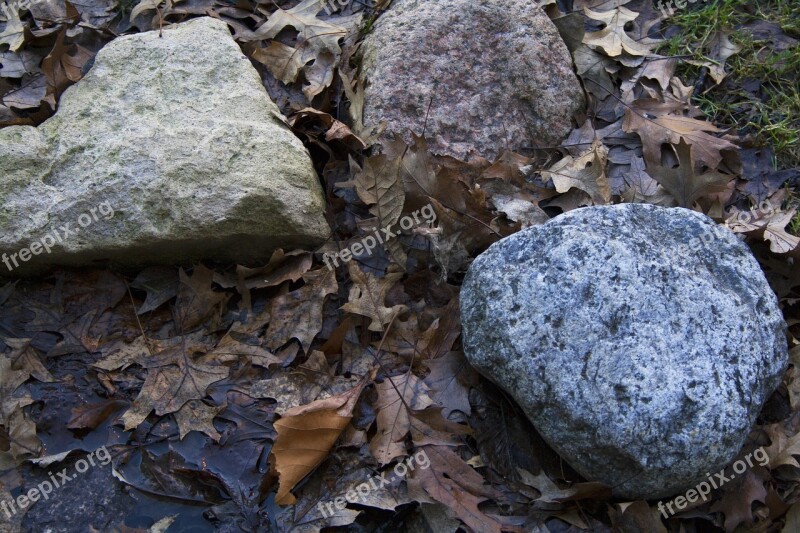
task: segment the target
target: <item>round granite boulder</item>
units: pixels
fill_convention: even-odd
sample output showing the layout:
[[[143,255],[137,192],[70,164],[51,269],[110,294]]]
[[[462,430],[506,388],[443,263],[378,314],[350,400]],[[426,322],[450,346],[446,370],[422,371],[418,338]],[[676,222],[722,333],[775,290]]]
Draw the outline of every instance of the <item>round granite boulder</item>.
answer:
[[[537,3],[530,0],[494,0],[487,2],[468,0],[394,0],[388,10],[380,16],[363,43],[362,74],[367,83],[364,94],[363,120],[367,127],[387,123],[386,134],[399,134],[409,143],[413,142],[411,134],[424,135],[432,152],[468,160],[480,156],[492,160],[505,150],[522,151],[533,146],[558,145],[572,131],[574,114],[583,110],[585,103],[583,90],[573,70],[572,57],[554,25]]]
[[[636,499],[662,498],[686,489],[724,467],[739,452],[763,404],[777,386],[787,365],[786,327],[775,297],[751,251],[732,233],[701,214],[684,209],[632,204],[579,209],[497,242],[473,262],[460,292],[465,352],[472,365],[514,397],[545,440],[582,476],[609,484],[617,497]]]

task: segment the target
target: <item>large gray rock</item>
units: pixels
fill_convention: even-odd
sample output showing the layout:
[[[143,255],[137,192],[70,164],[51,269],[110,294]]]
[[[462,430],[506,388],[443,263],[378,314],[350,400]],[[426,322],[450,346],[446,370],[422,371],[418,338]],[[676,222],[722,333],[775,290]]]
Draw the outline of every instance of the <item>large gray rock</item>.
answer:
[[[777,386],[787,365],[786,327],[775,297],[750,250],[729,231],[702,215],[685,209],[666,209],[648,205],[632,204],[579,209],[499,241],[474,261],[460,291],[465,351],[471,363],[515,398],[546,441],[584,477],[611,485],[617,496],[628,498],[661,498],[690,487],[727,464],[738,453],[764,402]]]
[[[245,261],[267,258],[271,249],[282,246],[313,246],[327,239],[323,193],[306,149],[284,124],[277,108],[269,98],[254,68],[233,40],[224,22],[210,18],[200,18],[164,29],[162,39],[157,31],[117,38],[99,52],[90,72],[62,96],[57,114],[38,127],[10,127],[0,131],[0,253],[17,254],[18,268],[9,259],[0,272],[15,274],[51,264],[77,265],[106,258],[126,265],[206,258]],[[19,251],[34,244],[26,262],[19,259]],[[48,253],[41,245],[55,239]]]
[[[387,133],[398,133],[411,143],[409,130],[420,136],[424,131],[433,152],[470,160],[477,155],[492,159],[507,149],[519,151],[526,147],[556,145],[572,130],[572,115],[584,107],[584,94],[573,70],[571,57],[556,28],[538,5],[530,0],[494,0],[485,2],[470,0],[394,0],[389,10],[381,15],[363,44],[362,72],[366,82],[363,118],[368,127],[384,121],[388,123]]]

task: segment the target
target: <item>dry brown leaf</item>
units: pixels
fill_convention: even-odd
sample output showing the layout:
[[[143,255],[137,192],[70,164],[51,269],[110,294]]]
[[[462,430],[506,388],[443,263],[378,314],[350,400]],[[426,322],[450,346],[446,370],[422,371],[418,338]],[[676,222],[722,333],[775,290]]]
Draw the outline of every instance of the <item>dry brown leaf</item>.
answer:
[[[336,24],[316,18],[322,9],[326,0],[306,0],[289,10],[278,9],[270,15],[268,20],[258,28],[251,35],[243,36],[241,40],[248,41],[257,41],[265,39],[273,39],[283,30],[288,27],[294,28],[298,33],[296,46],[290,51],[287,46],[276,53],[276,49],[262,61],[274,76],[284,82],[295,81],[300,70],[305,74],[306,82],[303,91],[309,101],[330,85],[333,79],[333,73],[340,60],[342,51],[338,41],[347,35],[346,26],[356,18],[340,19]]]
[[[557,191],[561,193],[565,193],[574,187],[584,191],[590,195],[596,204],[606,204],[611,202],[611,190],[605,171],[608,153],[608,149],[602,142],[595,140],[591,148],[576,159],[568,155],[554,165],[548,170],[542,172],[544,179],[552,179]]]
[[[325,268],[321,268],[302,275],[306,285],[295,291],[274,298],[270,303],[270,321],[268,329],[265,335],[265,342],[269,348],[276,350],[293,338],[298,339],[306,353],[322,326],[322,313],[326,296],[337,293],[338,287],[335,271]]]
[[[499,493],[490,486],[485,484],[485,480],[457,454],[448,447],[440,446],[425,446],[418,449],[417,453],[425,452],[430,462],[430,467],[426,469],[416,468],[408,479],[409,495],[420,502],[441,503],[451,510],[457,518],[474,531],[484,533],[502,533],[501,524],[491,517],[483,513],[479,508],[479,504],[487,499],[499,497]]]
[[[213,271],[202,265],[197,265],[191,277],[186,274],[182,268],[179,272],[180,285],[173,313],[173,317],[179,331],[186,332],[199,325],[209,318],[219,313],[230,296],[220,292],[216,292],[212,289]]]
[[[56,381],[47,369],[43,365],[36,351],[31,345],[31,339],[9,338],[4,341],[13,351],[7,356],[11,362],[11,366],[13,370],[22,372],[26,375],[25,380],[32,376],[36,379],[42,382],[54,382]]]
[[[670,104],[664,104],[652,99],[638,100],[625,110],[625,118],[623,124],[624,132],[636,132],[642,140],[645,159],[649,167],[661,164],[661,146],[666,143],[676,145],[682,140],[693,147],[693,165],[704,163],[712,169],[716,169],[722,160],[721,150],[736,150],[737,146],[727,140],[710,135],[706,132],[717,133],[723,131],[709,122],[684,116],[664,113],[676,108]]]
[[[676,168],[668,168],[653,165],[648,168],[649,173],[677,202],[682,207],[691,208],[697,200],[713,193],[724,191],[732,177],[712,170],[698,175],[695,171],[692,159],[692,147],[681,140],[676,149],[680,165]]]
[[[770,242],[770,251],[777,254],[782,254],[791,252],[800,248],[800,238],[787,232],[786,228],[792,221],[797,211],[795,208],[788,211],[775,211],[771,215],[763,214],[762,217],[755,220],[745,221],[734,220],[729,226],[732,231],[745,234],[756,233],[762,235],[763,239]]]
[[[384,465],[399,457],[405,456],[407,452],[404,440],[410,430],[412,411],[419,411],[425,409],[431,405],[432,401],[428,394],[428,388],[424,382],[410,373],[399,376],[386,378],[375,386],[379,398],[375,406],[376,413],[377,432],[370,443],[370,453],[378,460],[379,464]]]
[[[795,467],[800,467],[800,464],[794,456],[800,456],[800,433],[789,436],[788,437],[780,424],[774,424],[764,428],[771,440],[770,446],[764,449],[769,458],[769,468],[774,469],[783,465],[789,465]]]
[[[93,53],[87,49],[77,44],[64,45],[64,39],[67,33],[66,27],[61,30],[51,51],[42,61],[42,70],[47,77],[48,85],[47,95],[51,97],[53,102],[57,101],[65,89],[82,78],[85,65],[95,57]]]
[[[596,482],[580,483],[574,485],[566,489],[562,489],[543,472],[535,475],[526,470],[521,468],[517,468],[522,483],[536,489],[541,494],[536,500],[547,503],[559,503],[584,499],[607,499],[611,497],[611,488],[601,483]]]
[[[14,468],[27,458],[38,456],[42,445],[36,435],[36,424],[24,413],[24,408],[35,402],[30,396],[25,395],[21,397],[4,397],[0,406],[0,470],[6,470]]]
[[[650,53],[650,47],[634,40],[625,32],[625,25],[629,22],[634,20],[640,15],[624,7],[618,7],[609,11],[597,12],[585,7],[584,12],[588,18],[602,22],[606,25],[601,31],[586,33],[583,42],[588,45],[601,47],[610,57],[620,56],[624,51],[634,56],[644,56]]]
[[[330,142],[336,140],[343,142],[349,148],[356,151],[367,149],[366,143],[361,139],[344,123],[336,119],[328,113],[317,110],[313,108],[307,107],[295,113],[289,117],[289,124],[296,129],[300,129],[305,133],[311,135],[309,132],[312,128],[325,131],[324,140]]]
[[[266,66],[269,69],[270,73],[285,84],[289,84],[295,82],[301,70],[305,65],[302,55],[298,50],[277,41],[271,41],[269,45],[265,48],[256,48],[251,55],[252,58]]]
[[[394,317],[406,310],[406,305],[396,305],[389,308],[385,306],[386,292],[404,275],[400,273],[388,273],[381,279],[371,274],[362,272],[355,262],[350,261],[347,266],[353,283],[347,303],[340,308],[348,312],[372,318],[369,328],[370,331],[382,332]]]
[[[352,412],[363,389],[373,376],[365,376],[357,386],[344,393],[288,410],[273,424],[278,436],[272,449],[275,467],[280,477],[276,503],[280,505],[290,505],[296,502],[296,498],[291,494],[290,490],[323,461],[352,418]]]
[[[389,158],[397,161],[399,166],[400,180],[403,184],[406,195],[406,210],[410,211],[421,208],[428,204],[431,198],[437,200],[449,208],[463,213],[467,208],[466,196],[468,190],[446,172],[437,172],[425,138],[412,133],[413,142],[409,147],[399,136],[384,144],[384,152]]]
[[[376,217],[379,227],[390,228],[398,221],[402,213],[405,202],[405,191],[399,173],[401,158],[391,158],[384,154],[380,154],[366,159],[362,170],[355,175],[354,182],[359,198],[370,207],[370,213]]]
[[[213,424],[213,418],[225,409],[226,405],[216,406],[210,406],[199,400],[193,400],[186,403],[181,409],[174,413],[179,430],[181,441],[190,431],[196,431],[204,433],[216,442],[219,442],[221,436],[217,431]]]
[[[752,504],[757,501],[762,503],[766,503],[767,493],[763,479],[756,473],[764,468],[755,468],[747,471],[723,487],[724,493],[721,499],[715,502],[711,507],[712,512],[719,511],[725,515],[724,525],[726,532],[731,533],[741,524],[752,524],[754,520],[752,509]]]

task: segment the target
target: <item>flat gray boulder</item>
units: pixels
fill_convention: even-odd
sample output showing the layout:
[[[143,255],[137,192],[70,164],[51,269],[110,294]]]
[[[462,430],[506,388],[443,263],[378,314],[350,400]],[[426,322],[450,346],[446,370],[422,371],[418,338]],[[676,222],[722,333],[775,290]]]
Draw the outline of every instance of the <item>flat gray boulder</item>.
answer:
[[[692,487],[730,462],[740,450],[762,406],[779,383],[787,365],[786,326],[775,297],[751,251],[734,234],[697,212],[633,204],[578,209],[499,241],[473,262],[460,292],[465,352],[471,364],[514,397],[545,440],[582,476],[612,486],[615,496],[634,499],[662,498]]]
[[[412,130],[417,136],[424,132],[432,152],[468,160],[478,156],[493,159],[505,150],[519,151],[532,146],[557,145],[571,132],[573,115],[584,107],[584,94],[573,69],[571,56],[554,25],[538,5],[530,0],[494,0],[487,2],[468,0],[394,0],[388,11],[380,15],[374,27],[363,43],[362,75],[366,82],[363,116],[365,125],[374,126],[385,121],[388,125],[387,134],[400,134],[410,143]]]
[[[11,276],[51,265],[82,265],[108,259],[123,265],[185,261],[203,258],[247,262],[267,258],[275,247],[314,246],[328,238],[323,192],[306,149],[285,125],[276,105],[269,99],[258,74],[232,38],[224,22],[210,18],[198,18],[163,30],[121,37],[102,48],[86,76],[62,95],[56,115],[37,127],[11,127],[0,130],[0,253],[4,254],[0,272]]]

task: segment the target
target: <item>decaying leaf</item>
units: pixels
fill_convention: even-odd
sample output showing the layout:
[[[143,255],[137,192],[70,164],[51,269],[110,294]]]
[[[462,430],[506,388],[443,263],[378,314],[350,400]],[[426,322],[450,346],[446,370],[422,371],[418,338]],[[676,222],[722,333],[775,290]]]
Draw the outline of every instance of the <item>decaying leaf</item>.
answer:
[[[230,296],[220,292],[216,292],[212,289],[213,271],[199,264],[194,270],[192,276],[188,276],[182,268],[179,272],[180,280],[180,286],[173,314],[175,321],[179,326],[182,332],[188,331],[202,323],[220,311],[224,303]]]
[[[281,419],[274,423],[278,436],[272,449],[276,468],[280,477],[280,483],[275,502],[280,505],[291,505],[297,500],[291,493],[291,489],[322,462],[327,456],[334,444],[351,420],[353,409],[364,387],[368,384],[370,377],[366,375],[357,386],[347,392],[289,410],[283,413]]]
[[[691,155],[692,147],[681,140],[676,149],[680,165],[676,168],[667,168],[660,166],[655,166],[648,168],[649,172],[669,194],[673,196],[681,207],[691,208],[698,199],[713,193],[724,191],[731,177],[712,170],[702,174],[696,174]]]
[[[420,411],[430,406],[432,401],[428,394],[428,388],[422,380],[410,373],[404,375],[387,378],[381,383],[376,384],[376,390],[378,394],[378,401],[375,407],[377,414],[377,433],[370,443],[370,452],[382,466],[399,457],[405,456],[407,452],[406,447],[403,441],[411,428],[411,419],[412,411]]]
[[[591,148],[576,159],[568,155],[558,162],[548,170],[541,172],[546,179],[552,179],[557,191],[563,193],[574,187],[587,192],[597,204],[605,204],[610,203],[611,197],[610,185],[606,176],[605,169],[608,153],[608,149],[599,141],[595,140]]]
[[[331,84],[334,71],[338,64],[342,51],[338,41],[347,35],[346,25],[352,21],[340,21],[341,25],[316,18],[325,5],[325,0],[305,0],[290,10],[278,9],[253,34],[242,39],[246,41],[254,41],[275,38],[285,27],[291,27],[298,31],[297,43],[294,48],[283,45],[275,47],[270,46],[267,52],[259,53],[259,61],[265,64],[273,75],[284,82],[295,81],[300,70],[305,74],[306,82],[303,91],[309,101]]]
[[[196,348],[179,344],[138,362],[142,366],[148,368],[146,380],[132,406],[122,417],[126,430],[135,428],[153,411],[160,416],[177,411],[191,400],[199,400],[205,397],[208,386],[227,377],[229,373],[229,368],[216,364],[210,364],[202,358],[194,356]]]
[[[348,270],[353,281],[353,285],[347,303],[340,308],[345,311],[368,317],[372,319],[369,330],[380,332],[399,314],[407,308],[403,305],[395,305],[390,308],[385,306],[386,294],[393,284],[402,277],[403,273],[391,273],[382,278],[378,278],[371,274],[362,272],[352,260],[348,265]]]
[[[709,134],[722,132],[719,128],[708,122],[676,114],[669,114],[678,107],[650,99],[638,100],[625,110],[624,131],[637,133],[642,140],[645,159],[649,169],[651,165],[661,165],[661,146],[666,143],[676,145],[683,141],[692,146],[693,164],[704,163],[712,169],[716,169],[722,160],[721,150],[737,150],[736,145],[729,141]]]
[[[500,495],[490,486],[485,484],[484,478],[465,462],[457,453],[445,446],[424,446],[419,450],[425,452],[431,464],[430,468],[414,470],[408,482],[409,494],[420,502],[441,503],[454,512],[456,516],[474,531],[497,533],[501,533],[501,525],[493,518],[483,513],[477,505],[489,498],[495,498]]]
[[[214,417],[224,410],[226,406],[210,406],[199,400],[192,400],[183,405],[178,411],[174,413],[179,430],[181,440],[191,431],[198,431],[206,434],[215,441],[219,442],[220,436],[213,424]]]
[[[472,376],[475,370],[468,364],[462,352],[451,352],[441,357],[423,362],[431,371],[424,381],[430,389],[430,395],[433,401],[444,408],[443,415],[447,418],[453,410],[458,410],[467,415],[471,415],[471,409],[469,401],[469,383],[473,381]]]
[[[585,7],[584,12],[588,18],[602,22],[606,25],[602,30],[585,34],[583,41],[586,44],[602,48],[608,56],[615,57],[621,55],[624,51],[632,55],[646,55],[651,52],[649,47],[636,41],[626,34],[625,28],[626,24],[636,19],[638,14],[624,7],[617,7],[609,11],[597,12]]]
[[[299,340],[304,351],[308,351],[309,347],[322,326],[322,311],[326,296],[336,293],[338,285],[334,271],[326,268],[321,268],[303,275],[306,284],[298,290],[277,297],[271,301],[269,327],[265,335],[267,346],[274,350],[279,348],[294,337]]]

